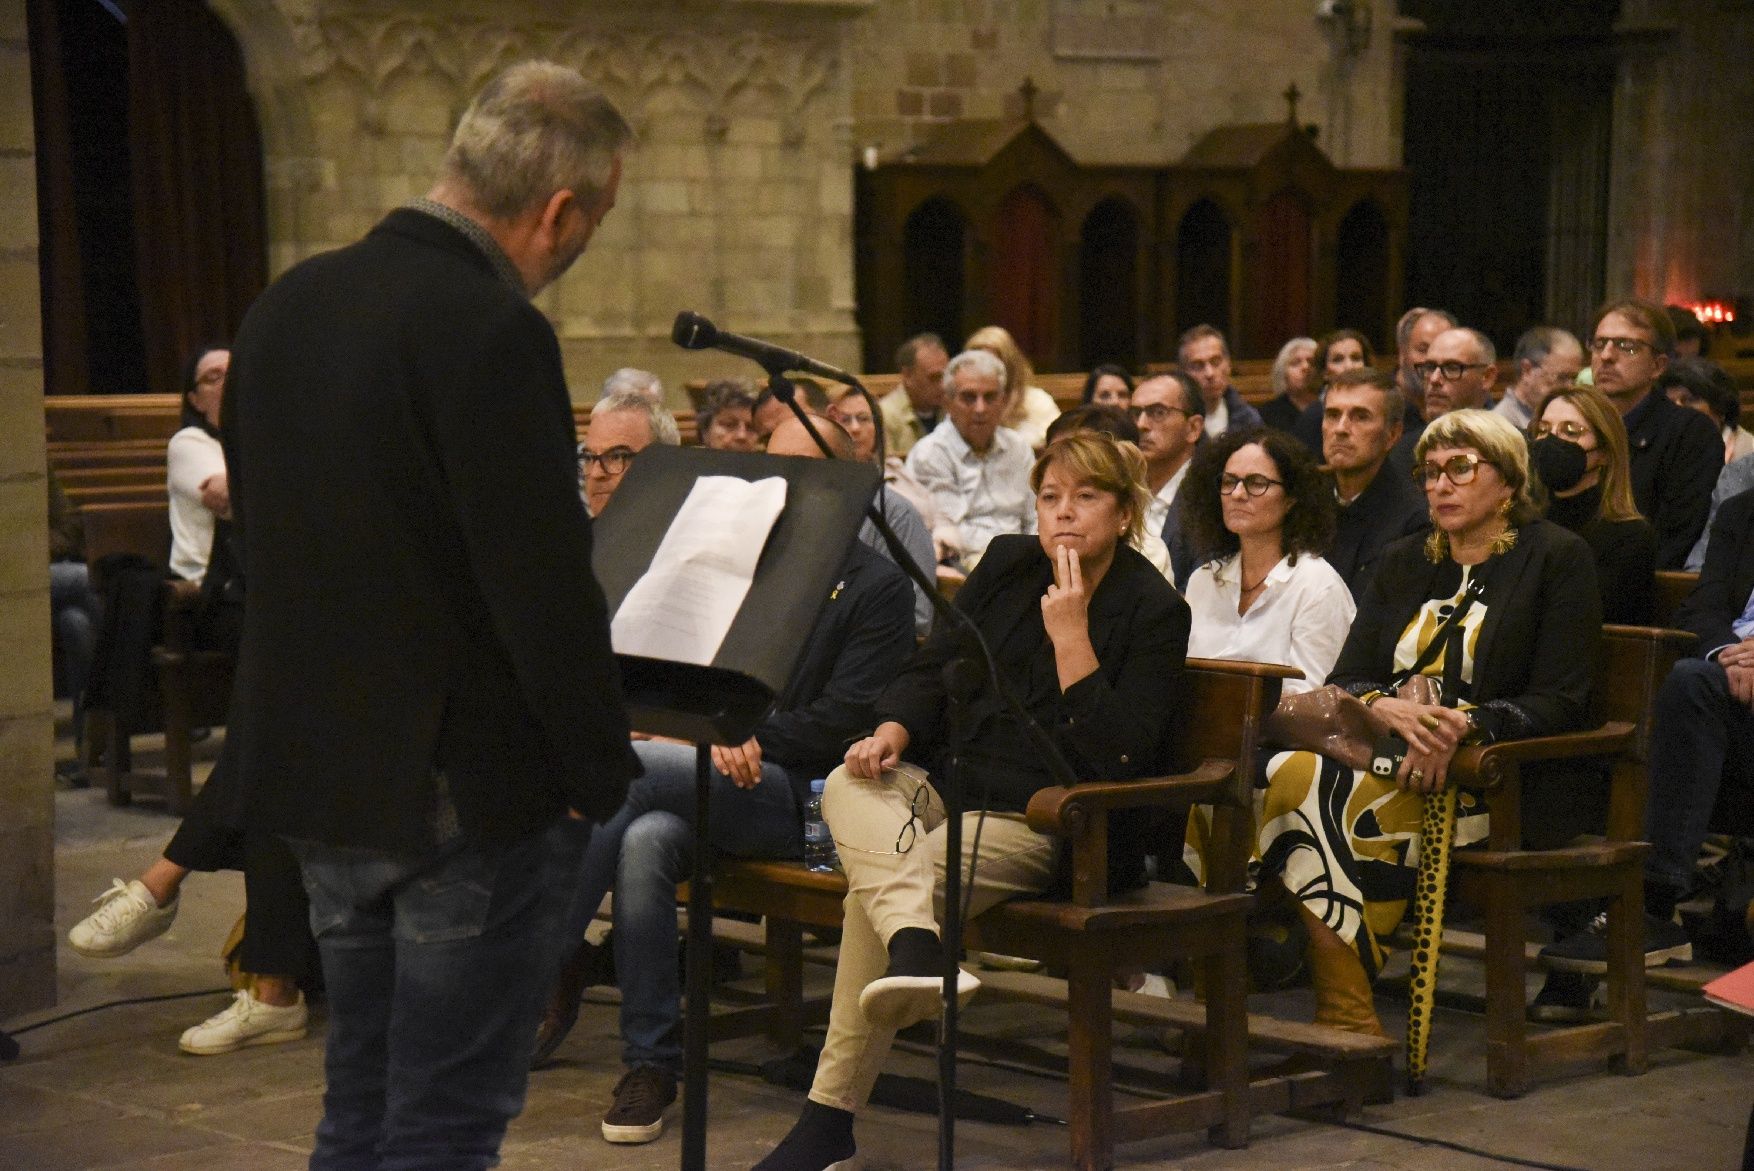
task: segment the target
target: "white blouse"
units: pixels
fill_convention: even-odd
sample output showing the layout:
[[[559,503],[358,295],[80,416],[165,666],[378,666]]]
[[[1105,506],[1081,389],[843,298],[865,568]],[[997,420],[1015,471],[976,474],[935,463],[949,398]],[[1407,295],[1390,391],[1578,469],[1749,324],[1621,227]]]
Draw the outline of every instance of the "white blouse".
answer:
[[[215,515],[202,503],[200,486],[214,475],[224,475],[226,470],[221,442],[199,427],[189,426],[178,430],[170,440],[167,451],[167,482],[172,543],[169,568],[180,578],[200,583],[205,575],[214,535]]]
[[[1268,574],[1264,588],[1246,614],[1237,614],[1241,591],[1240,553],[1199,566],[1191,575],[1185,595],[1193,614],[1188,654],[1195,657],[1283,664],[1301,669],[1304,678],[1284,681],[1283,691],[1288,695],[1322,686],[1338,658],[1356,611],[1352,596],[1338,572],[1322,558],[1308,554],[1299,555],[1295,564],[1283,557]]]

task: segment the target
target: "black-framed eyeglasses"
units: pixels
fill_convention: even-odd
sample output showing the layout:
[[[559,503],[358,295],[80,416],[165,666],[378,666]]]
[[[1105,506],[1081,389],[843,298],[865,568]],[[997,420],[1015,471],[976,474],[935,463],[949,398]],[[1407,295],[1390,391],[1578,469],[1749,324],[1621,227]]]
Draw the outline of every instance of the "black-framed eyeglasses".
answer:
[[[1415,483],[1428,488],[1432,486],[1440,476],[1447,476],[1452,484],[1459,487],[1467,485],[1475,479],[1479,466],[1485,462],[1477,453],[1458,453],[1441,464],[1429,460],[1412,468],[1412,476]]]
[[[587,473],[593,463],[600,463],[605,473],[609,475],[618,475],[624,472],[638,453],[633,449],[623,446],[613,447],[602,453],[597,453],[581,446],[578,451],[578,462],[581,475]]]
[[[917,828],[927,808],[928,798],[928,790],[926,784],[920,784],[915,789],[909,803],[909,818],[898,834],[895,846],[895,853],[900,854],[909,852],[917,837]]]
[[[1574,443],[1592,434],[1591,428],[1583,424],[1569,419],[1555,424],[1542,420],[1533,424],[1530,429],[1531,436],[1536,440],[1556,434],[1563,439]]]
[[[1452,360],[1440,363],[1434,362],[1415,363],[1412,370],[1421,381],[1428,381],[1434,373],[1441,373],[1445,381],[1456,381],[1472,370],[1484,369],[1487,363],[1466,363]]]
[[[1241,477],[1226,473],[1219,477],[1218,485],[1221,496],[1232,496],[1240,485],[1249,497],[1258,497],[1264,495],[1271,487],[1284,485],[1282,481],[1275,480],[1262,474],[1256,473]]]
[[[1622,356],[1635,356],[1643,349],[1655,350],[1655,346],[1641,339],[1616,337],[1596,337],[1589,340],[1588,347],[1595,354],[1604,354],[1611,348]]]
[[[1183,408],[1162,404],[1151,404],[1144,406],[1133,406],[1128,408],[1128,415],[1136,422],[1143,418],[1154,424],[1165,423],[1174,412],[1186,416],[1190,413]]]

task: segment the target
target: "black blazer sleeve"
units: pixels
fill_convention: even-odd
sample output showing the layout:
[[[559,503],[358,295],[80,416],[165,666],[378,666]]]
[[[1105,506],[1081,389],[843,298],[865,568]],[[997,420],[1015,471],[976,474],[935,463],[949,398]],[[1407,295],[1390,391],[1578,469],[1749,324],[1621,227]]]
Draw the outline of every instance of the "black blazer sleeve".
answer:
[[[1733,496],[1721,506],[1713,526],[1698,584],[1678,609],[1675,625],[1696,635],[1697,640],[1690,653],[1700,657],[1739,640],[1731,624],[1740,617],[1754,588],[1754,490]]]
[[[1674,436],[1664,455],[1664,466],[1658,479],[1662,494],[1651,517],[1657,536],[1657,566],[1664,569],[1682,569],[1694,544],[1705,527],[1710,510],[1711,494],[1723,466],[1723,443],[1716,429],[1703,414],[1683,410]]]
[[[1605,622],[1646,626],[1651,620],[1654,608],[1656,557],[1656,534],[1647,521],[1636,519],[1624,521],[1598,521],[1584,534],[1594,553]]]

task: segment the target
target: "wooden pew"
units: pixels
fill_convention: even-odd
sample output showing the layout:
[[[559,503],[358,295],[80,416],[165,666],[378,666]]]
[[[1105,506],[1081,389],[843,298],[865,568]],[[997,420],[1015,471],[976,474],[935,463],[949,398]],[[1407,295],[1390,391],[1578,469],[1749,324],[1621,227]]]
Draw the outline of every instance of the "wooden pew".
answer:
[[[1261,755],[1261,727],[1290,668],[1190,659],[1192,690],[1185,749],[1195,767],[1175,778],[1045,789],[1032,800],[1027,814],[1032,828],[1066,838],[1072,856],[1073,886],[1069,899],[1021,899],[1002,904],[969,924],[967,946],[1040,959],[1068,973],[1067,980],[982,973],[994,992],[1065,1007],[1068,1025],[1073,1165],[1082,1169],[1111,1167],[1115,1143],[1173,1131],[1206,1128],[1211,1141],[1228,1147],[1245,1144],[1249,1117],[1254,1113],[1336,1103],[1355,1105],[1382,1083],[1393,1043],[1343,1034],[1324,1056],[1344,1055],[1334,1071],[1248,1081],[1245,1048],[1273,1025],[1246,1013],[1246,977],[1239,953],[1243,915],[1252,782]],[[842,875],[812,873],[796,863],[723,861],[715,879],[716,906],[765,916],[768,1007],[758,1018],[776,1043],[795,1048],[809,1013],[802,997],[802,928],[839,926],[846,889]],[[1214,839],[1218,843],[1207,891],[1161,883],[1111,901],[1106,894],[1107,814],[1128,807],[1184,808],[1195,803],[1215,804]],[[1192,1037],[1182,1073],[1199,1087],[1173,1100],[1117,1108],[1110,1085],[1112,1026],[1116,1018],[1187,1026]],[[1160,1002],[1166,1011],[1112,987],[1116,971],[1161,966],[1180,956],[1203,964],[1207,1003]],[[1334,1030],[1298,1024],[1291,1046],[1317,1050]]]
[[[1660,627],[1672,626],[1674,617],[1680,606],[1698,583],[1699,574],[1685,571],[1656,571],[1655,612],[1652,616],[1653,622]]]
[[[155,502],[90,503],[80,509],[87,562],[95,567],[106,555],[118,553],[135,554],[154,564],[163,565],[167,561],[171,542],[167,503],[162,498]]]
[[[64,490],[68,500],[83,513],[89,508],[106,504],[157,504],[168,507],[168,492],[165,484],[161,481],[150,483],[132,483],[94,487],[75,486]]]
[[[48,439],[52,442],[146,439],[167,440],[178,428],[181,415],[181,396],[173,394],[45,395],[44,404]]]

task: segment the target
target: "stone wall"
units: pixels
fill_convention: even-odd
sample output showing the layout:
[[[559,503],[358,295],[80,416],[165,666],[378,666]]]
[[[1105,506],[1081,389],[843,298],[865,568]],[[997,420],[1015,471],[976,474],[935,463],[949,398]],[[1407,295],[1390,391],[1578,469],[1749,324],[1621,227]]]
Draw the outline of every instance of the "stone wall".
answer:
[[[25,0],[0,0],[0,385],[0,1019],[53,1003],[55,997],[52,725],[40,303],[34,145]]]

